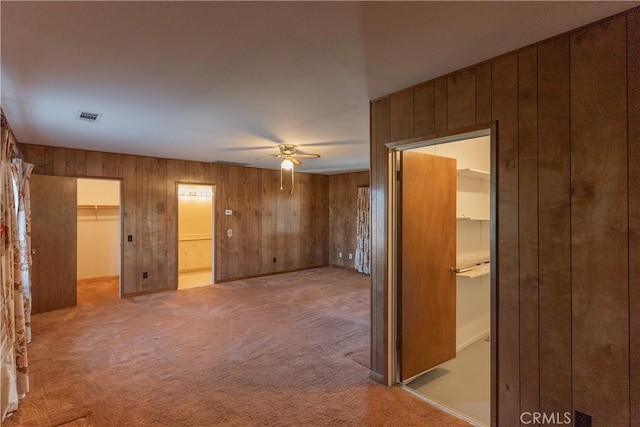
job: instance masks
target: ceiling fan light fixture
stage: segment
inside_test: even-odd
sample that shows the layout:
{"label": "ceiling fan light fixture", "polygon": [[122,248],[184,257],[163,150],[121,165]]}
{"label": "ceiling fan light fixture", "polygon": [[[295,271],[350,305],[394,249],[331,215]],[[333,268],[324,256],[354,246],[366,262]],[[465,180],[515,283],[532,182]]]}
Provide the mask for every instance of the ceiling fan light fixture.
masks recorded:
{"label": "ceiling fan light fixture", "polygon": [[289,170],[293,169],[293,162],[289,159],[284,159],[281,164],[281,168],[285,170]]}

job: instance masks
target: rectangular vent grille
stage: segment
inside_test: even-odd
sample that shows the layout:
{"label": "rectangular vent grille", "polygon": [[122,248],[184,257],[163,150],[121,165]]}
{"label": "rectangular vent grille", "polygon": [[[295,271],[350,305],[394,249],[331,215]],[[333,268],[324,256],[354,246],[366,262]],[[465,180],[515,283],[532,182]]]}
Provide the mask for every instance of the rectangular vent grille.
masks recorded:
{"label": "rectangular vent grille", "polygon": [[102,114],[86,112],[82,111],[78,111],[77,119],[86,121],[91,122],[97,122],[101,119]]}

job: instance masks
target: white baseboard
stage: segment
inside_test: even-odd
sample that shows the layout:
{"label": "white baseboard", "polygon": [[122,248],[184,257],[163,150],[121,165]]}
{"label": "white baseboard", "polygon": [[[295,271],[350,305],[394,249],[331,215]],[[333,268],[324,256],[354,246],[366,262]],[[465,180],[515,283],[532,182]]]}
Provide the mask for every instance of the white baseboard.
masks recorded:
{"label": "white baseboard", "polygon": [[409,387],[401,384],[399,387],[440,410],[447,413],[468,423],[473,426],[480,427],[488,427],[487,425],[476,419],[456,410],[445,405],[435,400],[429,398],[423,395]]}
{"label": "white baseboard", "polygon": [[483,339],[489,336],[490,330],[486,329],[467,340],[456,347],[456,353],[460,352],[460,351],[481,339]]}

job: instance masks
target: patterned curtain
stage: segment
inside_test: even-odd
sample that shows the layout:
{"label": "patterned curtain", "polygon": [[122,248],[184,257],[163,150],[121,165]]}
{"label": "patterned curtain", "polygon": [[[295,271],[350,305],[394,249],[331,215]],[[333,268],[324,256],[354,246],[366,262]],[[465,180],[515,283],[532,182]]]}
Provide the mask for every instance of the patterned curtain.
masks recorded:
{"label": "patterned curtain", "polygon": [[366,274],[370,274],[370,187],[358,187],[357,206],[357,223],[356,240],[357,238],[355,257],[355,267],[357,271]]}
{"label": "patterned curtain", "polygon": [[[14,195],[18,201],[17,212],[18,242],[19,246],[20,280],[22,288],[22,295],[24,303],[25,323],[25,328],[27,343],[31,341],[31,268],[32,264],[31,251],[31,216],[30,193],[29,178],[33,169],[34,165],[23,161],[22,159],[13,159]],[[26,358],[26,345],[24,353]],[[28,381],[25,387],[28,388]]]}
{"label": "patterned curtain", "polygon": [[[27,347],[28,337],[27,320],[30,316],[30,294],[24,292],[24,278],[26,278],[26,288],[29,292],[30,252],[28,210],[28,178],[33,166],[18,159],[12,162],[18,153],[15,139],[9,127],[3,112],[1,122],[0,179],[0,274],[2,281],[0,285],[0,419],[4,419],[9,414],[17,409],[19,399],[25,396],[29,389],[28,374]],[[20,212],[23,218],[19,220]]]}

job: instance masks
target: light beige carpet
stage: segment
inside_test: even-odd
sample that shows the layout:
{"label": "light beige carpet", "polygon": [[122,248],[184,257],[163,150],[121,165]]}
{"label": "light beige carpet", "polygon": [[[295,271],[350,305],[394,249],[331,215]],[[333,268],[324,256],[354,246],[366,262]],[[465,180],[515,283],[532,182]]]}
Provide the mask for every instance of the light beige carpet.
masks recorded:
{"label": "light beige carpet", "polygon": [[16,413],[4,423],[7,427],[76,425],[111,426],[457,426],[466,424],[432,407],[399,388],[381,386],[369,379],[369,277],[338,268],[323,268],[299,272],[120,300],[115,296],[116,282],[79,287],[79,303],[77,307],[33,316],[33,341],[29,347],[31,391]]}

